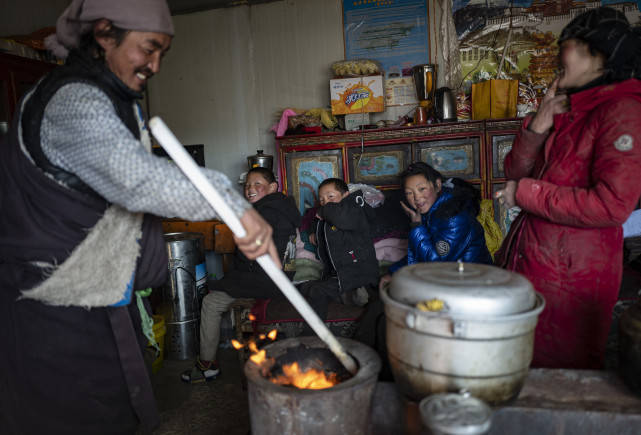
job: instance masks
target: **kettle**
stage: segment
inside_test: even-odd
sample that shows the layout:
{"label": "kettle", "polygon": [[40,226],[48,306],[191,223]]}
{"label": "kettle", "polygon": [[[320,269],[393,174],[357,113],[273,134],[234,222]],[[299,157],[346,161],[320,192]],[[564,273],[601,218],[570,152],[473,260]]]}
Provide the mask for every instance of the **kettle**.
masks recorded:
{"label": "kettle", "polygon": [[247,156],[248,169],[252,170],[250,169],[257,167],[262,167],[271,170],[273,165],[273,157],[270,155],[263,154],[263,150],[257,150],[257,155]]}
{"label": "kettle", "polygon": [[435,111],[437,119],[442,122],[457,122],[456,100],[454,93],[449,87],[442,87],[435,91]]}

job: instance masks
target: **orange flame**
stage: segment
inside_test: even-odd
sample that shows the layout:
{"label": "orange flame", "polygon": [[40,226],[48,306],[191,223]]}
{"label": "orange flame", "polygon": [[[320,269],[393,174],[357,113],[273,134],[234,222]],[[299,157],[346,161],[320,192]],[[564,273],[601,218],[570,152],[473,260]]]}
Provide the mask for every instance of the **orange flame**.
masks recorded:
{"label": "orange flame", "polygon": [[248,316],[249,320],[253,322],[256,321],[256,316],[250,313]]}
{"label": "orange flame", "polygon": [[250,356],[250,360],[255,363],[255,364],[260,365],[266,360],[266,352],[265,350],[261,350],[259,351],[254,353]]}
{"label": "orange flame", "polygon": [[270,379],[273,383],[281,385],[291,385],[301,389],[324,389],[329,388],[338,383],[337,378],[335,374],[326,375],[325,371],[319,371],[314,369],[310,369],[306,371],[301,371],[299,364],[296,362],[283,366],[282,369],[284,374]]}
{"label": "orange flame", "polygon": [[[261,375],[268,379],[275,384],[282,385],[290,385],[300,389],[324,389],[329,388],[339,383],[338,375],[333,373],[327,374],[322,370],[312,369],[302,371],[299,364],[296,362],[282,366],[282,374],[272,376],[271,371],[275,363],[275,358],[268,358],[265,350],[259,350],[256,341],[252,338],[248,343],[244,344],[232,338],[231,342],[233,347],[237,350],[247,346],[251,353],[250,360],[260,368]],[[257,338],[264,341],[266,337],[273,341],[277,336],[277,329],[272,329],[267,335],[262,334]]]}
{"label": "orange flame", "polygon": [[257,353],[258,351],[258,349],[256,344],[254,341],[250,341],[248,344],[248,346],[249,350],[253,353]]}

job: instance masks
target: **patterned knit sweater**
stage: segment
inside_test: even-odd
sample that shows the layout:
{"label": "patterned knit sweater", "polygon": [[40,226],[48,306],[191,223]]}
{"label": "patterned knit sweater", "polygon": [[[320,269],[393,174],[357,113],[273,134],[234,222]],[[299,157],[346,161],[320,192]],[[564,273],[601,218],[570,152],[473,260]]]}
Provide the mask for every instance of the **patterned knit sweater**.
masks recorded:
{"label": "patterned knit sweater", "polygon": [[[51,163],[77,175],[84,182],[108,201],[119,205],[132,212],[143,212],[165,217],[175,217],[195,221],[217,218],[215,212],[176,165],[165,159],[149,154],[118,117],[109,98],[97,87],[81,83],[71,83],[60,88],[47,105],[41,127],[42,149]],[[239,218],[250,206],[236,190],[225,175],[215,170],[203,169],[206,175]]]}

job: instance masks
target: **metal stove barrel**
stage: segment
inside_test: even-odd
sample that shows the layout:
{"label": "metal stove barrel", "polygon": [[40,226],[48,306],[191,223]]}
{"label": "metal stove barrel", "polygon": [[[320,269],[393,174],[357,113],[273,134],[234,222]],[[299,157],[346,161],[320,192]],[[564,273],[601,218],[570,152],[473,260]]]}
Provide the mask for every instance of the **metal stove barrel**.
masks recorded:
{"label": "metal stove barrel", "polygon": [[204,249],[204,237],[201,233],[189,232],[169,233],[164,235],[169,261],[169,278],[162,290],[162,301],[160,313],[164,316],[167,330],[166,339],[166,359],[172,359],[183,360],[195,357],[199,347],[199,330],[201,301],[206,292],[206,280],[207,276],[206,259]]}

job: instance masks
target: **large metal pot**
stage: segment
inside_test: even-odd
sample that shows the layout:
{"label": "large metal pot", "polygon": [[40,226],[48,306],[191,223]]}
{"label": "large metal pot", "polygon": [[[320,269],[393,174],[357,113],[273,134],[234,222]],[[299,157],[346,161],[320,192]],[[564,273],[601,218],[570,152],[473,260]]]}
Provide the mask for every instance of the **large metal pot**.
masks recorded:
{"label": "large metal pot", "polygon": [[[420,263],[403,268],[394,275],[390,288],[380,291],[386,312],[388,356],[395,380],[402,393],[416,401],[430,394],[466,390],[476,397],[492,404],[504,403],[518,396],[532,358],[534,329],[539,315],[544,306],[544,299],[532,289],[532,285],[522,276],[493,266],[457,263]],[[416,306],[423,301],[431,301],[424,306],[435,311],[423,311]]]}

